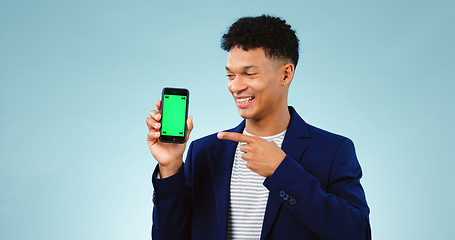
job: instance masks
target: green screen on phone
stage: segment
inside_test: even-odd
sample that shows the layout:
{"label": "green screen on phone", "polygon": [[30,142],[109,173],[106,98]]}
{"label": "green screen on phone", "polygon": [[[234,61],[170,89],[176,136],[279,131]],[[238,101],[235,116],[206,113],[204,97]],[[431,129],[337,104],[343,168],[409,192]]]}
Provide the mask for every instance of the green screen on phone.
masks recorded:
{"label": "green screen on phone", "polygon": [[175,136],[184,137],[184,134],[186,121],[185,117],[186,113],[187,102],[187,97],[180,95],[172,95],[164,94],[163,101],[163,108],[162,125],[161,134],[167,136]]}

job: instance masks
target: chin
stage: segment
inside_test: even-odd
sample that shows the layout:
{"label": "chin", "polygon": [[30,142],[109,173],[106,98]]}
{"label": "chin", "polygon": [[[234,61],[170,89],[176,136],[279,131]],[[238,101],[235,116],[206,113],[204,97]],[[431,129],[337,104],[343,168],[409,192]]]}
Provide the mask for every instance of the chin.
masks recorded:
{"label": "chin", "polygon": [[250,111],[252,110],[242,109],[238,108],[239,115],[243,118],[246,119],[252,119],[254,118],[254,114]]}
{"label": "chin", "polygon": [[247,112],[243,109],[238,108],[238,112],[241,117],[244,118],[248,118],[248,116]]}

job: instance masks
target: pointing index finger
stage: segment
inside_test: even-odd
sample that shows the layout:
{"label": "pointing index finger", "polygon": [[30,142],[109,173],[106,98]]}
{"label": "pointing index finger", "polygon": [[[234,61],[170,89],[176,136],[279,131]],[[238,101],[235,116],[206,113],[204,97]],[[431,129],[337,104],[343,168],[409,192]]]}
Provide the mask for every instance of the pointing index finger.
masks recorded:
{"label": "pointing index finger", "polygon": [[250,136],[238,133],[230,132],[219,132],[217,135],[218,138],[221,139],[229,140],[239,142],[252,143],[256,140],[254,136]]}

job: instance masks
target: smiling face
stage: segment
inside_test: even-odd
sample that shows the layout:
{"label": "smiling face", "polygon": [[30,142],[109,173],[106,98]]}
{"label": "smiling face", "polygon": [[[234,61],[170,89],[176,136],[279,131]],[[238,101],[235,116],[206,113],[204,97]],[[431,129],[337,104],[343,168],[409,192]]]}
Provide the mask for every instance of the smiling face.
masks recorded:
{"label": "smiling face", "polygon": [[235,100],[239,113],[242,118],[260,121],[271,116],[277,116],[283,112],[283,110],[287,111],[287,99],[288,87],[292,79],[294,67],[292,64],[266,57],[265,52],[263,48],[257,48],[246,50],[235,46],[229,51],[226,68],[228,79],[228,88]]}

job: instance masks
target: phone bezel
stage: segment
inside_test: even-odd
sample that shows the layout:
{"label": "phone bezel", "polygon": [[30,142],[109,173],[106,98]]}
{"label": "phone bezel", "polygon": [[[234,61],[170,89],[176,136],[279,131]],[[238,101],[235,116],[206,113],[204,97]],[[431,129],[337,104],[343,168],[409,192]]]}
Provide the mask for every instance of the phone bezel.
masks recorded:
{"label": "phone bezel", "polygon": [[[162,135],[162,128],[160,128],[160,135],[159,140],[164,143],[175,143],[182,144],[186,142],[187,138],[187,130],[186,119],[188,118],[189,98],[189,90],[184,88],[176,88],[166,87],[162,89],[161,100],[161,105],[160,112],[163,119],[164,115],[162,110],[163,110],[164,103],[163,99],[165,94],[168,95],[173,95],[186,96],[186,109],[185,118],[184,135],[183,137],[179,136]],[[162,123],[162,119],[161,118],[160,123]]]}

